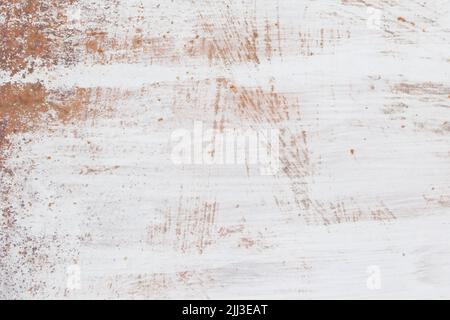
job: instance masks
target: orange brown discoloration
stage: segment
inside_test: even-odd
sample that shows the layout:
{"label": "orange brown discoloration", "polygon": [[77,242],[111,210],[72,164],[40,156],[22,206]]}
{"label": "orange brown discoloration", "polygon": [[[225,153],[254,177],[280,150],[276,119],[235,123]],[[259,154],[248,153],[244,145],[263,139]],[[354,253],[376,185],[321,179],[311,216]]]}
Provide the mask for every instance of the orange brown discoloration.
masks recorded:
{"label": "orange brown discoloration", "polygon": [[48,93],[45,87],[41,83],[25,84],[18,84],[8,83],[0,86],[0,116],[3,121],[2,129],[4,137],[5,136],[10,133],[23,130],[30,125],[30,122],[41,112],[48,110],[49,105],[47,102]]}
{"label": "orange brown discoloration", "polygon": [[415,23],[407,20],[403,17],[399,16],[398,18],[397,16],[397,21],[404,23],[410,24],[411,26],[415,26]]}
{"label": "orange brown discoloration", "polygon": [[24,1],[16,0],[11,0],[0,3],[0,14],[5,17],[0,24],[0,64],[0,68],[12,75],[14,75],[20,72],[31,73],[36,66],[40,66],[49,67],[58,61],[70,64],[74,62],[75,58],[73,47],[74,42],[70,39],[70,28],[66,27],[67,17],[64,10],[67,6],[76,2],[78,0],[65,0],[61,1],[51,0],[28,0]]}
{"label": "orange brown discoloration", "polygon": [[273,49],[272,47],[271,30],[270,25],[268,20],[266,18],[265,25],[264,41],[265,45],[265,53],[266,57],[270,60],[272,56]]}
{"label": "orange brown discoloration", "polygon": [[171,211],[166,212],[163,217],[163,221],[152,225],[148,229],[148,241],[154,245],[163,244],[174,236],[176,240],[173,244],[176,249],[182,252],[188,252],[194,250],[202,254],[207,247],[213,243],[213,234],[215,223],[215,219],[217,208],[217,202],[205,202],[191,208],[188,203],[179,206],[176,215],[172,216]]}
{"label": "orange brown discoloration", "polygon": [[449,92],[450,92],[450,88],[447,87],[439,83],[427,82],[421,83],[402,83],[396,84],[392,86],[392,91],[395,93],[404,93],[410,95],[431,95],[444,96],[442,97],[448,96]]}
{"label": "orange brown discoloration", "polygon": [[232,16],[228,16],[225,20],[226,25],[218,21],[211,21],[202,16],[198,19],[201,21],[200,28],[202,35],[197,35],[185,45],[185,49],[188,56],[195,57],[207,57],[210,62],[220,62],[226,65],[243,62],[250,62],[259,63],[259,58],[257,52],[258,33],[255,26],[244,20],[243,26],[239,25]]}
{"label": "orange brown discoloration", "polygon": [[93,54],[97,54],[102,55],[104,52],[103,46],[105,41],[106,36],[106,32],[89,32],[87,35],[87,39],[85,45],[87,53]]}
{"label": "orange brown discoloration", "polygon": [[392,211],[383,203],[378,203],[373,209],[364,209],[360,207],[351,199],[344,201],[339,201],[332,203],[322,203],[319,201],[312,201],[311,204],[314,214],[304,218],[310,224],[322,224],[326,225],[346,223],[353,223],[361,221],[366,221],[370,220],[382,222],[389,222],[396,219],[396,217]]}
{"label": "orange brown discoloration", "polygon": [[38,82],[25,84],[11,83],[6,83],[0,87],[0,116],[2,120],[2,132],[4,137],[11,133],[23,132],[31,129],[35,126],[39,126],[39,114],[52,109],[56,111],[59,119],[63,121],[68,121],[79,113],[88,101],[88,90],[84,89],[75,89],[70,92],[52,92],[46,89],[43,84]]}
{"label": "orange brown discoloration", "polygon": [[288,110],[290,106],[288,100],[284,96],[273,91],[269,92],[265,92],[259,88],[240,88],[234,97],[237,101],[237,110],[243,117],[253,119],[262,122],[266,121],[273,122],[278,122],[289,119],[289,114]]}

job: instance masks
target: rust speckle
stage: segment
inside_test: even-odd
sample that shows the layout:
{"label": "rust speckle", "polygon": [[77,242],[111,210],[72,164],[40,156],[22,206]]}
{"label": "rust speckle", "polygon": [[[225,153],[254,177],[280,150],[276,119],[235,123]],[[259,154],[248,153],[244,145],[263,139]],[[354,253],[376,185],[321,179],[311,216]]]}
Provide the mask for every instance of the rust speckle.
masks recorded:
{"label": "rust speckle", "polygon": [[182,201],[175,211],[170,208],[166,209],[162,216],[162,220],[149,226],[147,230],[148,242],[154,245],[161,245],[166,243],[167,239],[173,238],[177,239],[173,243],[174,248],[184,253],[187,252],[196,251],[201,254],[209,246],[213,243],[213,232],[217,211],[217,203],[207,201],[199,202],[199,199],[179,199]]}
{"label": "rust speckle", "polygon": [[397,21],[404,23],[410,24],[411,26],[415,26],[415,23],[407,20],[403,17],[399,16],[397,19]]}
{"label": "rust speckle", "polygon": [[37,126],[42,125],[39,121],[39,115],[44,112],[51,110],[55,110],[59,120],[64,121],[68,121],[80,114],[88,100],[89,90],[77,88],[67,92],[52,92],[46,89],[44,85],[39,82],[22,84],[10,82],[0,86],[0,116],[2,120],[2,138],[12,133],[27,131]]}
{"label": "rust speckle", "polygon": [[[210,62],[221,62],[226,65],[243,62],[250,62],[259,63],[260,61],[257,52],[257,41],[258,35],[256,27],[247,22],[242,25],[230,14],[224,22],[218,21],[210,21],[206,17],[200,16],[202,36],[196,35],[195,38],[187,42],[185,46],[185,50],[188,56],[195,57],[207,57]],[[235,25],[230,29],[229,24]]]}
{"label": "rust speckle", "polygon": [[3,129],[4,135],[19,130],[23,130],[29,125],[28,121],[34,119],[38,113],[49,109],[46,101],[48,93],[44,86],[40,83],[24,84],[6,83],[0,87],[0,116],[3,120]]}
{"label": "rust speckle", "polygon": [[[67,18],[64,13],[64,10],[67,6],[76,2],[76,0],[49,1],[41,0],[30,0],[26,1],[12,0],[0,2],[0,13],[4,18],[0,24],[0,48],[0,68],[12,75],[14,75],[20,72],[31,73],[36,66],[43,66],[48,67],[54,64],[58,61],[67,64],[73,63],[75,58],[74,51],[74,42],[71,37],[72,31],[66,26]],[[59,14],[49,14],[56,11]]]}
{"label": "rust speckle", "polygon": [[256,244],[255,240],[254,240],[250,238],[244,237],[240,239],[239,247],[243,247],[247,249],[251,248],[252,247]]}

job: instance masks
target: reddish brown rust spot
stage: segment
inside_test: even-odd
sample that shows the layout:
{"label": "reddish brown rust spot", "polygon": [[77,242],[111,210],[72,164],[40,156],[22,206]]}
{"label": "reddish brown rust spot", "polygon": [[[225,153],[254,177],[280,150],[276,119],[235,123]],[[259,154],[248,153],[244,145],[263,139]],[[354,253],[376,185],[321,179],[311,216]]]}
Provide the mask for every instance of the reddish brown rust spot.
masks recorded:
{"label": "reddish brown rust spot", "polygon": [[47,111],[51,109],[56,111],[59,120],[66,121],[78,115],[88,100],[89,90],[81,89],[75,89],[68,92],[52,92],[48,90],[39,82],[22,84],[10,82],[0,86],[0,119],[2,119],[1,130],[3,138],[12,133],[27,131],[35,126],[39,125],[39,114]]}

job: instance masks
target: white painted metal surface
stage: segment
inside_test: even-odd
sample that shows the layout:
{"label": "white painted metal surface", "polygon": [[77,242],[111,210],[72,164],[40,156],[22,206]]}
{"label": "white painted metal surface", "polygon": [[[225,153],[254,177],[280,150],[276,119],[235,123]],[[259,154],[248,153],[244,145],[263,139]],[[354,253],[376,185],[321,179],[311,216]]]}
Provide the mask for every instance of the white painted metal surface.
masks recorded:
{"label": "white painted metal surface", "polygon": [[[72,42],[74,59],[67,63],[61,47],[56,46],[57,60],[41,64],[25,75],[3,68],[0,84],[20,87],[39,82],[46,88],[45,111],[19,115],[30,128],[7,133],[8,145],[2,148],[1,298],[15,298],[224,299],[235,298],[306,299],[450,298],[450,1],[248,1],[194,1],[80,0],[57,9],[69,17],[63,24],[63,38]],[[213,164],[173,162],[174,132],[184,129],[193,134],[195,122],[213,131],[213,136],[234,129],[259,133],[268,129],[279,131],[279,171],[263,175],[257,162]],[[61,111],[77,106],[76,116],[60,117]],[[1,117],[12,119],[5,111]]]}

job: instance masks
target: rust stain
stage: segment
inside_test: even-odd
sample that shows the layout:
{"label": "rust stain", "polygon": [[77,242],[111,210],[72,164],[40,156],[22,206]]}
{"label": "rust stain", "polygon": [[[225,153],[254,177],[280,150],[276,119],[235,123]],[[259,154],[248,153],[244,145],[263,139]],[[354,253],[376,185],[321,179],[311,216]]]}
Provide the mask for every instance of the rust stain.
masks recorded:
{"label": "rust stain", "polygon": [[352,199],[347,199],[349,200],[335,202],[331,202],[327,204],[316,201],[312,202],[312,208],[317,216],[311,215],[305,219],[312,224],[322,224],[326,225],[346,223],[355,223],[355,222],[371,220],[381,222],[390,222],[398,218],[396,216],[384,203],[381,202],[373,208],[369,209],[365,209],[358,206]]}
{"label": "rust stain", "polygon": [[116,165],[114,166],[100,166],[96,167],[86,166],[80,170],[79,174],[82,175],[95,175],[101,173],[111,173],[115,170],[121,167]]}
{"label": "rust stain", "polygon": [[154,36],[140,29],[136,29],[127,34],[126,37],[109,34],[105,31],[97,30],[90,30],[85,33],[84,39],[84,53],[81,58],[90,63],[105,64],[120,63],[133,63],[140,62],[144,59],[151,63],[164,61],[169,62],[177,60],[179,57],[175,49],[174,37],[164,35],[161,37]]}
{"label": "rust stain", "polygon": [[[222,123],[229,119],[223,119],[226,115],[231,113],[238,117],[238,119],[256,124],[261,123],[275,124],[290,120],[292,116],[297,120],[299,117],[299,103],[296,97],[290,96],[287,94],[277,92],[273,86],[270,90],[265,90],[259,87],[255,87],[239,86],[224,78],[218,78],[216,81],[216,91],[212,109],[215,115],[219,117],[215,120]],[[209,108],[206,104],[205,108]]]}
{"label": "rust stain", "polygon": [[0,59],[0,68],[12,75],[22,72],[31,74],[36,66],[42,66],[49,67],[57,63],[73,64],[75,60],[74,41],[72,37],[73,31],[67,24],[67,16],[64,9],[69,5],[74,4],[77,0],[9,0],[0,2],[0,14],[5,17],[0,24]]}
{"label": "rust stain", "polygon": [[406,20],[404,17],[399,16],[398,18],[397,16],[397,21],[404,23],[406,23],[412,26],[415,26],[415,23],[411,21]]}
{"label": "rust stain", "polygon": [[153,224],[148,228],[148,241],[154,245],[160,244],[165,244],[168,239],[176,239],[173,244],[174,248],[184,253],[189,252],[194,250],[201,254],[209,246],[214,242],[215,226],[215,219],[217,208],[217,203],[204,201],[200,204],[199,199],[192,199],[192,205],[189,200],[180,198],[182,202],[176,210],[176,214],[172,215],[171,209],[163,214],[163,221],[159,223]]}
{"label": "rust stain", "polygon": [[219,20],[211,19],[202,15],[199,16],[200,25],[198,34],[186,43],[185,48],[186,54],[191,57],[207,57],[210,62],[221,62],[226,65],[243,62],[249,62],[260,63],[257,51],[257,43],[259,36],[256,28],[254,24],[244,20],[242,24],[227,11],[225,18]]}
{"label": "rust stain", "polygon": [[[334,108],[334,102],[347,101],[357,109],[357,93],[352,85],[339,87],[332,95],[333,109],[319,105],[305,109],[305,122],[302,117],[301,92],[310,88],[285,89],[294,87],[275,81],[276,71],[268,84],[261,85],[260,78],[256,81],[217,74],[207,79],[194,79],[196,71],[214,65],[213,71],[235,65],[258,73],[276,65],[294,60],[313,62],[315,55],[326,54],[333,58],[352,54],[348,48],[359,47],[360,42],[335,50],[337,45],[351,37],[350,30],[360,32],[360,25],[352,25],[367,18],[362,10],[333,5],[316,6],[318,17],[335,17],[343,14],[351,16],[350,20],[318,27],[311,24],[312,20],[291,23],[291,13],[277,4],[271,17],[260,16],[250,8],[242,15],[231,9],[232,2],[216,3],[205,2],[215,10],[200,5],[186,24],[193,29],[179,35],[160,29],[161,34],[147,30],[143,22],[156,23],[151,19],[160,17],[140,2],[137,16],[129,17],[123,25],[113,19],[91,15],[89,26],[77,31],[69,25],[66,8],[79,0],[8,0],[0,3],[0,14],[6,18],[0,22],[0,68],[10,76],[24,77],[39,69],[83,63],[87,65],[126,63],[144,65],[162,62],[173,71],[179,66],[195,69],[189,80],[160,82],[150,86],[143,84],[137,91],[118,88],[96,88],[48,89],[40,82],[8,82],[0,85],[0,198],[1,202],[0,261],[8,297],[33,296],[42,297],[48,286],[43,279],[53,278],[56,266],[66,264],[69,256],[76,260],[76,250],[70,251],[65,240],[55,234],[42,236],[27,227],[35,205],[42,205],[51,212],[63,202],[42,202],[35,193],[28,199],[20,197],[35,162],[24,169],[16,180],[10,178],[18,174],[4,165],[13,135],[40,129],[53,130],[47,121],[42,121],[44,114],[56,114],[51,120],[66,125],[98,116],[116,116],[105,126],[110,133],[109,123],[123,129],[133,128],[138,134],[173,129],[186,118],[212,122],[215,130],[222,131],[228,126],[256,128],[260,125],[279,129],[281,171],[279,175],[261,178],[262,184],[247,171],[247,177],[240,177],[252,192],[264,191],[241,206],[242,214],[252,205],[290,213],[280,218],[261,215],[250,222],[231,220],[221,224],[219,219],[227,205],[211,181],[216,178],[204,168],[195,172],[202,186],[196,191],[157,202],[157,211],[144,215],[153,220],[145,222],[144,240],[158,259],[168,250],[187,258],[213,252],[219,242],[240,253],[268,248],[272,245],[292,245],[291,235],[280,231],[294,232],[291,222],[302,219],[306,225],[334,225],[371,221],[381,224],[389,223],[401,217],[401,210],[375,199],[367,205],[349,196],[313,198],[312,187],[317,192],[326,177],[314,174],[321,161],[322,142],[333,139],[342,127],[328,129],[332,114],[347,115],[347,109]],[[115,268],[86,283],[100,296],[107,292],[118,297],[129,295],[133,297],[173,297],[178,289],[206,295],[211,283],[218,287],[213,276],[222,276],[234,286],[240,275],[230,275],[231,268],[195,271],[169,260],[169,271],[116,273]],[[437,82],[387,82],[394,102],[381,109],[382,126],[387,135],[389,128],[404,128],[416,101],[436,102],[447,108],[450,88]],[[89,179],[96,175],[120,177],[125,167],[82,162],[70,173],[87,182],[83,191],[96,186]],[[439,135],[440,142],[450,131],[450,122],[438,117],[432,119],[415,118],[401,134],[414,126],[419,131],[427,130]],[[410,34],[416,23],[386,11],[388,27],[394,41],[412,40],[397,30]],[[394,7],[394,1],[341,0],[340,4],[364,7]],[[86,248],[99,245],[94,228],[74,234]],[[357,143],[336,148],[345,161],[356,163]],[[449,196],[436,193],[432,196],[423,195],[426,203],[450,208]],[[105,146],[110,140],[92,142],[74,133],[91,155]],[[316,100],[329,79],[325,76],[313,90],[306,97]],[[380,42],[374,41],[374,53],[404,54],[395,48],[377,48]],[[157,109],[169,106],[174,112],[174,118],[159,115]],[[304,257],[296,271],[310,272],[313,268]],[[272,191],[276,207],[269,207],[264,197]],[[263,269],[255,269],[255,274],[272,270],[266,260]],[[305,228],[312,236],[321,234],[319,228]],[[369,86],[372,94],[378,94],[379,84]],[[217,194],[207,197],[198,191],[205,190]],[[120,259],[132,263],[132,253]],[[292,269],[290,262],[282,261],[283,268]],[[296,287],[295,292],[318,293]],[[119,0],[107,5],[113,7],[122,4]],[[134,172],[126,176],[127,181],[135,178]],[[118,194],[122,206],[128,202]],[[263,238],[272,230],[274,238]],[[391,126],[387,120],[401,120]],[[132,180],[133,188],[142,181]],[[54,155],[43,154],[50,161]],[[338,83],[352,80],[344,77]],[[148,207],[154,208],[153,197]],[[176,18],[180,14],[167,11]],[[328,117],[323,124],[319,117]],[[149,118],[151,125],[142,125]],[[231,264],[243,264],[239,259]],[[418,18],[417,25],[424,23]]]}
{"label": "rust stain", "polygon": [[32,129],[37,126],[42,126],[43,124],[39,123],[39,115],[44,112],[51,110],[55,110],[60,121],[68,121],[80,114],[89,99],[89,89],[76,88],[66,92],[50,91],[46,89],[44,85],[38,82],[21,84],[9,82],[0,86],[0,116],[2,120],[2,137],[4,138],[10,134],[27,131]]}
{"label": "rust stain", "polygon": [[252,247],[255,246],[256,242],[256,241],[250,238],[244,237],[240,239],[239,247],[243,247],[247,249]]}
{"label": "rust stain", "polygon": [[25,127],[30,126],[30,122],[41,112],[47,111],[49,106],[47,102],[48,93],[45,87],[40,83],[24,84],[6,83],[0,87],[0,116],[3,121],[3,136],[19,131],[23,131]]}

